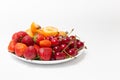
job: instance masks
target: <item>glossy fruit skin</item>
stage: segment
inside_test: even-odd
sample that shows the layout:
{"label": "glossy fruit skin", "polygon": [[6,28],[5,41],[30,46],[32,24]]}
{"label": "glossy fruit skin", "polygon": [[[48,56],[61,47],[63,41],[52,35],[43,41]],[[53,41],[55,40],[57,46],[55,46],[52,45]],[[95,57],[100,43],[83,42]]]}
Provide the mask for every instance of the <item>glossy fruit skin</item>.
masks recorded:
{"label": "glossy fruit skin", "polygon": [[84,47],[84,43],[80,41],[77,41],[77,48],[80,49],[78,48],[83,48]]}
{"label": "glossy fruit skin", "polygon": [[60,46],[57,46],[53,47],[54,52],[57,53],[55,52],[60,52],[61,50]]}
{"label": "glossy fruit skin", "polygon": [[24,53],[27,48],[27,45],[26,45],[22,43],[16,43],[15,48],[15,53],[16,55],[21,57],[21,55],[22,57]]}
{"label": "glossy fruit skin", "polygon": [[59,31],[58,37],[59,36],[67,36],[66,32],[62,31]]}
{"label": "glossy fruit skin", "polygon": [[38,51],[40,47],[39,45],[35,44],[34,43],[34,47],[37,53],[37,56],[38,54],[39,56]]}
{"label": "glossy fruit skin", "polygon": [[32,33],[31,29],[27,29],[26,32],[29,36],[33,38],[34,34]]}
{"label": "glossy fruit skin", "polygon": [[52,36],[47,36],[46,39],[51,41],[51,40],[56,37]]}
{"label": "glossy fruit skin", "polygon": [[70,40],[75,40],[76,38],[76,37],[72,35],[68,38],[70,38]]}
{"label": "glossy fruit skin", "polygon": [[17,41],[11,40],[8,46],[8,51],[14,53],[15,52],[15,48],[16,42]]}
{"label": "glossy fruit skin", "polygon": [[38,30],[41,28],[39,25],[34,22],[32,22],[31,27],[32,28],[30,28],[33,34],[35,34],[37,31]]}
{"label": "glossy fruit skin", "polygon": [[60,47],[62,51],[67,45],[65,44],[61,44]]}
{"label": "glossy fruit skin", "polygon": [[13,41],[18,42],[19,38],[18,37],[17,32],[12,35],[12,40],[15,40]]}
{"label": "glossy fruit skin", "polygon": [[43,41],[45,37],[41,34],[36,34],[33,38],[34,42],[38,44],[39,44],[39,43],[42,39]]}
{"label": "glossy fruit skin", "polygon": [[17,42],[21,42],[21,41],[24,36],[29,35],[27,33],[23,31],[19,31],[19,32],[14,33],[12,37],[12,41],[13,40]]}
{"label": "glossy fruit skin", "polygon": [[58,29],[52,26],[45,26],[47,27],[43,28],[43,34],[45,37],[52,36],[56,36],[58,33]]}
{"label": "glossy fruit skin", "polygon": [[70,42],[70,38],[68,36],[62,39],[62,44],[68,44]]}
{"label": "glossy fruit skin", "polygon": [[76,56],[78,53],[77,49],[73,48],[69,50],[68,49],[68,54],[70,54],[72,56]]}
{"label": "glossy fruit skin", "polygon": [[47,40],[41,40],[39,43],[40,47],[51,47],[51,41]]}
{"label": "glossy fruit skin", "polygon": [[59,45],[59,40],[56,38],[52,38],[51,41],[52,46],[56,46]]}
{"label": "glossy fruit skin", "polygon": [[[67,47],[67,44],[61,44],[60,47],[61,50],[64,50],[64,49],[67,51],[67,50],[69,50],[69,47]],[[66,49],[65,48],[66,48]]]}
{"label": "glossy fruit skin", "polygon": [[52,48],[40,48],[38,51],[39,56],[41,60],[47,61],[51,59],[52,53]]}
{"label": "glossy fruit skin", "polygon": [[54,58],[57,60],[61,60],[66,58],[66,53],[62,52],[58,52],[54,54]]}
{"label": "glossy fruit skin", "polygon": [[37,54],[36,49],[35,50],[34,46],[31,46],[27,47],[27,48],[24,53],[24,57],[27,59],[32,60],[36,58]]}
{"label": "glossy fruit skin", "polygon": [[70,48],[74,48],[76,45],[76,41],[74,40],[72,40],[70,46]]}
{"label": "glossy fruit skin", "polygon": [[32,38],[28,35],[27,35],[23,37],[21,41],[23,43],[27,45],[28,46],[30,46],[34,44],[34,42]]}

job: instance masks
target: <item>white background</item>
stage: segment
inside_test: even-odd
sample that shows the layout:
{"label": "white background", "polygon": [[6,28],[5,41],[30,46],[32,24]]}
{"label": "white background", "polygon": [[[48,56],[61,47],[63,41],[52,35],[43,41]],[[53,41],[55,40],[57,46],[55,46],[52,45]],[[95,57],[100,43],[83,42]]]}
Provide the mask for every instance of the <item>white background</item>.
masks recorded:
{"label": "white background", "polygon": [[[54,80],[77,80],[75,79],[82,80],[120,80],[120,0],[4,0],[0,1],[0,80],[33,80],[49,80],[47,79]],[[76,59],[67,63],[52,65],[37,65],[24,62],[17,59],[13,57],[8,53],[7,48],[9,42],[13,33],[21,30],[25,30],[29,27],[32,22],[33,21],[43,26],[51,25],[57,27],[62,30],[68,30],[68,31],[73,28],[75,28],[75,32],[74,33],[80,36],[83,41],[85,41],[86,45],[87,45],[88,49],[85,53]]]}

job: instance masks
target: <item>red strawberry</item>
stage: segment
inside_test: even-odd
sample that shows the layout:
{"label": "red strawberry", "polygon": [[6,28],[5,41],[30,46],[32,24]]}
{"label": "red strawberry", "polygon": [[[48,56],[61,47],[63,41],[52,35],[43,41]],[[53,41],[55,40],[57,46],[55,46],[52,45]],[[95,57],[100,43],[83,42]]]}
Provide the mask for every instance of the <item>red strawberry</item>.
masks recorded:
{"label": "red strawberry", "polygon": [[26,35],[26,37],[25,35],[21,41],[23,43],[27,45],[28,46],[30,46],[34,44],[34,42],[32,38],[28,35]]}
{"label": "red strawberry", "polygon": [[35,50],[34,46],[30,46],[25,50],[24,55],[24,57],[27,59],[31,59],[29,60],[35,59],[35,58],[37,54],[36,53],[36,48]]}
{"label": "red strawberry", "polygon": [[21,42],[22,38],[27,35],[27,33],[23,31],[19,31],[19,32],[14,33],[12,37],[12,41],[13,40],[17,42]]}
{"label": "red strawberry", "polygon": [[52,53],[52,48],[40,48],[38,51],[38,53],[40,57],[40,59],[45,60],[43,61],[47,61],[51,59]]}
{"label": "red strawberry", "polygon": [[44,40],[44,36],[40,34],[36,34],[33,38],[34,42],[38,44],[40,44],[38,43],[42,40]]}
{"label": "red strawberry", "polygon": [[34,44],[34,48],[35,48],[38,56],[39,56],[38,51],[40,47],[36,44]]}
{"label": "red strawberry", "polygon": [[16,42],[13,40],[11,40],[8,46],[8,51],[14,53],[15,52],[15,48]]}

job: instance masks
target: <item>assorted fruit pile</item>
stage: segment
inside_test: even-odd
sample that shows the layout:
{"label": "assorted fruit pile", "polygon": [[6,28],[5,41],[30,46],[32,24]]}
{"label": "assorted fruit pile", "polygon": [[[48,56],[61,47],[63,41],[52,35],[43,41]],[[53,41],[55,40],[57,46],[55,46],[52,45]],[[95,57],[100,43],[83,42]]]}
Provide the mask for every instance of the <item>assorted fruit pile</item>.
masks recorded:
{"label": "assorted fruit pile", "polygon": [[30,27],[30,28],[25,31],[19,31],[13,34],[12,37],[12,38],[8,46],[8,51],[20,57],[21,57],[31,60],[41,60],[45,61],[60,60],[72,57],[75,57],[81,49],[85,48],[84,42],[80,41],[80,39],[75,36],[69,34],[73,31],[73,30],[69,33],[62,31],[58,31],[58,29],[54,27],[50,26],[46,27],[42,27],[37,24],[33,22]]}

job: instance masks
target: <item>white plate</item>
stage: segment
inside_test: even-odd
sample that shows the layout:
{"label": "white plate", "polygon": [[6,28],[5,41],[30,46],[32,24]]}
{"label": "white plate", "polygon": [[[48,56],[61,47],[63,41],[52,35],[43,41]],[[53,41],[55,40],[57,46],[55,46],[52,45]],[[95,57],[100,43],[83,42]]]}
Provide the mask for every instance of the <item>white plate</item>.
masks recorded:
{"label": "white plate", "polygon": [[14,55],[16,54],[11,53],[12,55],[13,56],[17,58],[26,62],[38,64],[54,64],[66,62],[74,59],[81,55],[85,49],[83,49],[79,51],[78,55],[77,55],[74,57],[61,60],[46,61],[36,60],[28,60],[24,58]]}

